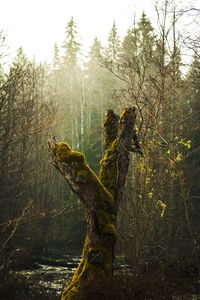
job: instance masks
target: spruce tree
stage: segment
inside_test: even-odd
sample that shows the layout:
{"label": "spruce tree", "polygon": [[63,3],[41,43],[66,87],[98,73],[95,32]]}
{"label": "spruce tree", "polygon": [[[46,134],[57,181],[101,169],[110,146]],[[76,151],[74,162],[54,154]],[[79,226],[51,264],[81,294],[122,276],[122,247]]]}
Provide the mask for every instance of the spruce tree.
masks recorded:
{"label": "spruce tree", "polygon": [[116,62],[120,48],[120,39],[118,33],[118,31],[115,22],[114,22],[111,30],[108,37],[108,47],[106,49],[106,59],[110,60],[113,64]]}
{"label": "spruce tree", "polygon": [[64,64],[65,64],[71,67],[73,67],[77,65],[78,61],[78,54],[80,50],[80,45],[81,45],[77,40],[77,26],[75,22],[74,21],[73,16],[67,24],[66,29],[65,35],[66,33],[66,38],[63,45],[64,51],[64,58],[63,56]]}

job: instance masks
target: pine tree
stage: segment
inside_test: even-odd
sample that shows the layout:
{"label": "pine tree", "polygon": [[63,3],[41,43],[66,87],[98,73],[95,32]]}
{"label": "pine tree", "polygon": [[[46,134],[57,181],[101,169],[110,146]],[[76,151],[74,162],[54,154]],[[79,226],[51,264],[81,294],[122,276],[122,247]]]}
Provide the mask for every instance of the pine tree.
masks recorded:
{"label": "pine tree", "polygon": [[78,59],[78,54],[80,50],[80,45],[81,45],[77,40],[77,34],[78,34],[77,30],[77,26],[75,22],[74,21],[73,16],[68,23],[66,27],[66,38],[63,47],[65,52],[64,55],[64,64],[69,65],[67,66],[73,67],[77,65]]}
{"label": "pine tree", "polygon": [[99,59],[100,61],[100,57],[102,50],[102,48],[100,40],[96,37],[95,38],[91,47],[90,46],[89,59],[87,66],[87,68],[88,68],[93,65],[98,66],[100,64]]}
{"label": "pine tree", "polygon": [[54,69],[58,69],[60,64],[60,53],[59,48],[56,42],[54,46],[53,61],[53,65]]}
{"label": "pine tree", "polygon": [[151,57],[153,53],[153,49],[155,44],[155,37],[154,30],[149,19],[147,17],[144,11],[140,20],[137,25],[136,34],[138,36],[137,43],[138,48],[142,54],[143,53],[146,57],[147,59]]}
{"label": "pine tree", "polygon": [[108,47],[106,49],[106,59],[110,60],[113,64],[116,62],[120,48],[120,40],[117,29],[115,22],[114,22],[111,30],[108,37]]}

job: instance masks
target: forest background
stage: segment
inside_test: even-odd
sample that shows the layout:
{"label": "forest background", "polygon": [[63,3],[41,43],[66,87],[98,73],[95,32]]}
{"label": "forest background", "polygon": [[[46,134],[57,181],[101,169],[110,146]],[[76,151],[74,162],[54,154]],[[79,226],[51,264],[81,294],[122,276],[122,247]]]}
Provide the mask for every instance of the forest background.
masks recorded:
{"label": "forest background", "polygon": [[[200,192],[199,188],[200,166],[199,142],[200,60],[200,34],[188,35],[185,28],[181,28],[177,25],[183,16],[192,18],[192,24],[199,25],[200,10],[194,6],[178,7],[174,1],[166,0],[158,3],[155,7],[157,19],[157,28],[153,28],[147,14],[143,13],[139,20],[135,20],[122,40],[119,36],[115,21],[108,35],[107,45],[103,47],[100,40],[96,37],[91,46],[88,55],[83,60],[76,21],[72,18],[68,21],[65,32],[65,39],[60,47],[55,44],[52,64],[36,62],[28,58],[21,47],[9,68],[3,66],[7,56],[5,33],[1,30],[0,41],[0,178],[0,260],[2,273],[4,277],[14,265],[16,269],[32,264],[40,256],[60,256],[73,251],[80,253],[85,231],[84,211],[80,202],[72,193],[60,175],[50,164],[47,143],[48,138],[54,134],[58,140],[66,140],[71,147],[85,153],[87,161],[98,175],[98,167],[103,151],[103,125],[107,109],[113,109],[117,112],[128,106],[137,106],[137,130],[143,155],[133,153],[130,157],[131,161],[125,192],[118,218],[118,234],[117,255],[127,264],[134,265],[137,270],[156,265],[163,270],[175,269],[183,271],[192,266],[199,270],[200,248]],[[185,60],[186,55],[191,57]]]}

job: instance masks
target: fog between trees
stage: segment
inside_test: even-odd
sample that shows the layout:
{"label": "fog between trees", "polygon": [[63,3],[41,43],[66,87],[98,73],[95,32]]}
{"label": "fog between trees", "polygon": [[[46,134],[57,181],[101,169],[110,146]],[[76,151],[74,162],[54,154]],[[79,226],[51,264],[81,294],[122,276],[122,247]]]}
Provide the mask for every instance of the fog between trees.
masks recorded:
{"label": "fog between trees", "polygon": [[[71,147],[85,153],[87,161],[92,169],[98,174],[98,167],[103,151],[103,125],[107,109],[113,109],[117,112],[128,106],[137,106],[137,131],[143,155],[132,153],[125,193],[118,217],[118,234],[117,255],[123,257],[123,261],[134,265],[140,270],[152,265],[168,271],[172,264],[177,270],[187,268],[188,264],[199,267],[200,226],[199,219],[200,208],[199,173],[200,160],[199,147],[200,55],[199,51],[200,41],[199,36],[187,38],[177,31],[180,14],[187,13],[174,8],[168,1],[164,1],[162,9],[157,12],[159,27],[154,29],[147,15],[143,14],[137,23],[128,29],[125,37],[120,40],[115,22],[108,35],[107,47],[103,47],[99,39],[95,38],[84,63],[80,63],[81,45],[77,37],[78,31],[75,20],[71,18],[66,25],[66,36],[62,46],[55,45],[54,50],[53,64],[37,64],[27,58],[21,47],[8,72],[1,64],[0,75],[0,216],[0,259],[3,277],[13,265],[30,264],[36,257],[52,253],[60,255],[73,250],[80,251],[85,231],[84,211],[81,204],[66,185],[63,179],[50,164],[47,143],[47,139],[54,134],[58,140],[68,142]],[[191,48],[193,56],[188,66],[183,60],[183,49]],[[2,63],[7,53],[3,52],[6,41],[3,30],[0,37]],[[199,11],[195,10],[195,22],[199,17]]]}

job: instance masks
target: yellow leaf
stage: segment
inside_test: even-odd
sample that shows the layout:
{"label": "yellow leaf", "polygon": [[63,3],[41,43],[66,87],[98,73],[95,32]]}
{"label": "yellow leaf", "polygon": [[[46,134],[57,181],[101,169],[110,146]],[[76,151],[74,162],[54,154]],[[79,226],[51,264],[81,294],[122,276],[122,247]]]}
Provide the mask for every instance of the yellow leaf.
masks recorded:
{"label": "yellow leaf", "polygon": [[187,143],[187,148],[190,149],[191,147],[191,140],[188,140]]}
{"label": "yellow leaf", "polygon": [[165,210],[167,205],[163,202],[160,200],[158,200],[156,204],[156,209],[157,207],[160,211],[160,216],[162,219],[165,213]]}
{"label": "yellow leaf", "polygon": [[178,152],[176,159],[176,161],[180,161],[181,159],[181,153]]}
{"label": "yellow leaf", "polygon": [[148,196],[151,200],[153,196],[153,194],[154,193],[150,192],[149,191]]}

